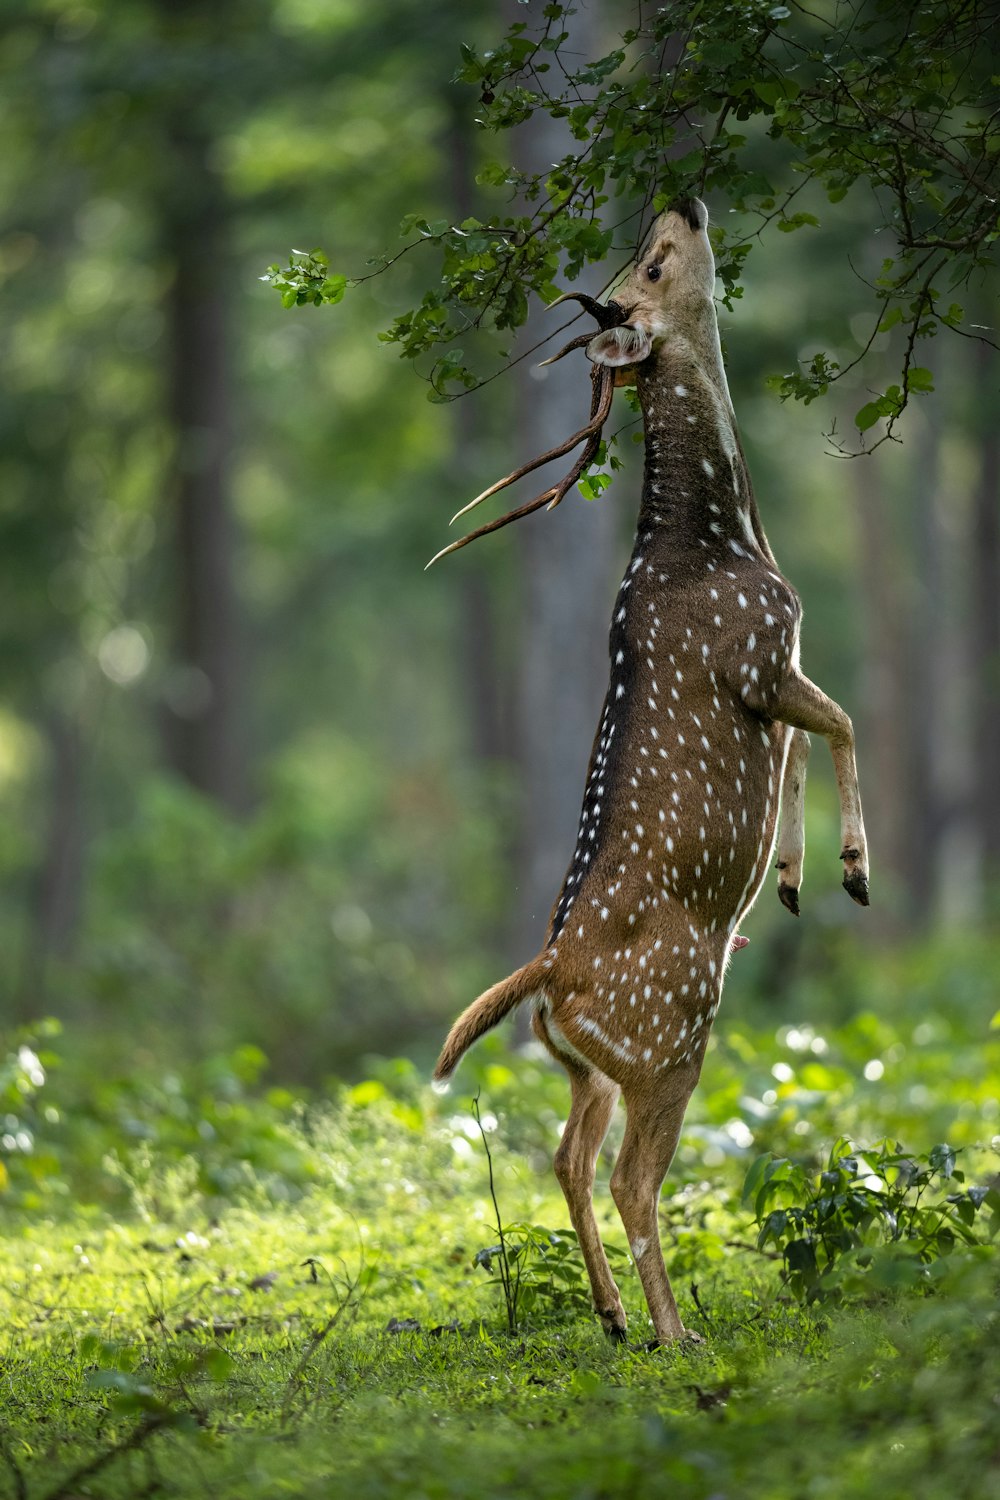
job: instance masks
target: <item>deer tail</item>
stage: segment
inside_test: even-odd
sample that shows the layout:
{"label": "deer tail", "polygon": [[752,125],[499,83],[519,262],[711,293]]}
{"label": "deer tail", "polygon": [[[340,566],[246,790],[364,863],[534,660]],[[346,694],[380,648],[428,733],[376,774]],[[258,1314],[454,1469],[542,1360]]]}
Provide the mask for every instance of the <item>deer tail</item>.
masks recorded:
{"label": "deer tail", "polygon": [[539,990],[548,973],[550,963],[545,954],[541,954],[509,977],[488,989],[462,1013],[451,1028],[436,1065],[433,1076],[435,1083],[444,1083],[450,1076],[469,1047],[486,1032],[496,1026],[514,1007]]}

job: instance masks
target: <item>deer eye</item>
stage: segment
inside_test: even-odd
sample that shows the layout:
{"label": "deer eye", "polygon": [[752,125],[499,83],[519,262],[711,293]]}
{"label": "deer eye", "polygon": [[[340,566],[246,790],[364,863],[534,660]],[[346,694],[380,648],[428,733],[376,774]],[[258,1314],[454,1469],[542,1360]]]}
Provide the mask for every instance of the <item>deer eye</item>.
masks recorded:
{"label": "deer eye", "polygon": [[647,267],[646,273],[649,280],[655,282],[661,278],[662,270],[658,264],[653,264]]}

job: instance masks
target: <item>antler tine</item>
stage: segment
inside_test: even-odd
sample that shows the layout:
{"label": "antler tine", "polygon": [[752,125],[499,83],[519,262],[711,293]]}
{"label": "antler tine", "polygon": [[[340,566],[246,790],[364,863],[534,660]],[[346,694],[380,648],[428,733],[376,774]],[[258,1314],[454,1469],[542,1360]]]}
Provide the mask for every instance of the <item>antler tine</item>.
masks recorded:
{"label": "antler tine", "polygon": [[615,388],[614,370],[608,367],[595,365],[592,372],[593,387],[591,412],[593,432],[581,455],[570,471],[556,487],[547,509],[552,510],[559,504],[595,457],[599,449],[604,424],[610,412]]}
{"label": "antler tine", "polygon": [[575,434],[561,444],[523,465],[509,475],[490,486],[453,516],[451,524],[490,497],[552,460],[564,456],[582,441],[590,436],[594,430],[594,408],[592,403],[591,420]]}
{"label": "antler tine", "polygon": [[627,317],[627,311],[613,300],[603,304],[589,294],[578,292],[566,292],[547,305],[547,311],[569,300],[576,300],[596,320],[601,330],[620,325]]}
{"label": "antler tine", "polygon": [[443,557],[464,547],[482,536],[502,528],[514,521],[539,509],[550,500],[554,492],[554,486],[526,504],[484,525],[440,550],[425,566],[425,571]]}
{"label": "antler tine", "polygon": [[543,368],[555,363],[571,352],[588,344],[595,335],[591,332],[586,332],[576,337],[567,344],[557,353],[540,362],[537,368]]}
{"label": "antler tine", "polygon": [[593,372],[592,420],[588,425],[588,441],[582,453],[562,480],[522,506],[484,525],[440,550],[426,565],[425,571],[441,558],[462,548],[483,536],[498,530],[546,505],[549,510],[558,505],[598,452],[604,422],[610,411],[615,387],[613,369],[596,365]]}

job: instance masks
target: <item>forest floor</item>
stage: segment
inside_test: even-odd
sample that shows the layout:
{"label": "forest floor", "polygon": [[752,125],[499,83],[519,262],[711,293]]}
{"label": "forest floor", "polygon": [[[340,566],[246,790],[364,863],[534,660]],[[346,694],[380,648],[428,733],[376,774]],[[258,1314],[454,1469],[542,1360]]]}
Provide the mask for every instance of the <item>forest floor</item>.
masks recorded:
{"label": "forest floor", "polygon": [[[659,1349],[613,1348],[586,1314],[505,1334],[499,1307],[471,1284],[467,1266],[476,1231],[454,1214],[402,1217],[388,1205],[383,1218],[354,1227],[318,1201],[292,1212],[234,1212],[213,1226],[181,1216],[150,1229],[95,1221],[43,1227],[5,1245],[1,1493],[23,1500],[75,1496],[254,1497],[613,1497],[948,1497],[1000,1495],[1000,1354],[995,1299],[974,1278],[949,1296],[820,1316],[805,1312],[754,1277],[714,1274],[680,1292],[686,1320],[704,1334],[705,1344]],[[635,1279],[622,1284],[637,1340],[646,1333]],[[347,1285],[360,1258],[359,1231],[372,1284],[350,1297]]]}
{"label": "forest floor", "polygon": [[[548,1163],[566,1087],[545,1063],[484,1044],[463,1067],[482,1091],[482,1131],[465,1088],[436,1100],[409,1064],[395,1064],[326,1105],[305,1107],[284,1093],[241,1092],[232,1069],[160,1086],[113,1083],[86,1120],[79,1100],[67,1149],[92,1162],[89,1176],[37,1142],[32,1175],[12,1157],[0,1233],[0,1495],[16,1500],[265,1497],[546,1497],[697,1497],[701,1500],[1000,1497],[999,1137],[989,1141],[997,1105],[997,1032],[928,1030],[873,1035],[869,1017],[819,1039],[799,1030],[754,1040],[734,1029],[713,1052],[660,1207],[665,1247],[684,1321],[703,1341],[649,1350],[649,1320],[606,1185],[614,1140],[599,1164],[596,1204],[630,1319],[631,1344],[610,1345],[592,1314],[580,1260]],[[907,1156],[888,1141],[887,1116],[925,1149]],[[830,1128],[833,1117],[871,1144],[863,1156]],[[958,1154],[914,1131],[945,1126]]]}

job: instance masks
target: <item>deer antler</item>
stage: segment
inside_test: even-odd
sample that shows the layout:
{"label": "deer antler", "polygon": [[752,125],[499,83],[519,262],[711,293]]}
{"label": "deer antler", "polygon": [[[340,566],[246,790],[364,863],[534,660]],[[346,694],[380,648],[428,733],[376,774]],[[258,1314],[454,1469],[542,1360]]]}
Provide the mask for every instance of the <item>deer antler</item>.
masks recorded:
{"label": "deer antler", "polygon": [[[579,443],[593,434],[595,430],[595,420],[600,427],[606,418],[606,413],[597,421],[596,414],[597,408],[592,398],[590,421],[563,443],[529,461],[507,476],[492,485],[456,513],[450,524],[490,497],[513,484],[523,477],[551,461],[568,453]],[[562,352],[563,354],[576,345],[575,341]]]}
{"label": "deer antler", "polygon": [[594,317],[602,331],[621,324],[627,318],[627,311],[612,299],[607,303],[602,303],[585,293],[569,292],[561,295],[548,305],[547,311],[569,300],[577,300],[589,314]]}
{"label": "deer antler", "polygon": [[[483,535],[498,529],[546,505],[551,509],[558,505],[598,452],[604,423],[609,413],[614,389],[614,375],[604,367],[595,366],[592,372],[592,395],[589,421],[569,439],[525,464],[483,491],[453,516],[451,524],[486,500],[547,463],[568,453],[582,441],[587,440],[583,452],[563,479],[527,504],[480,528],[459,541],[442,549],[427,566]],[[604,304],[587,294],[571,292],[557,298],[550,307],[575,299],[594,317],[602,330],[622,324],[628,316],[627,311],[614,301]],[[590,342],[592,335],[587,333],[576,337],[542,364],[549,365]]]}
{"label": "deer antler", "polygon": [[486,524],[439,551],[426,566],[428,568],[441,558],[462,548],[482,536],[497,530],[547,505],[550,510],[557,505],[596,456],[599,449],[603,426],[610,412],[615,386],[613,369],[602,365],[595,365],[592,370],[591,421],[567,442],[530,463],[490,488],[457,515],[463,514],[484,499],[552,459],[563,455],[586,437],[588,441],[581,454],[564,478],[526,504]]}

